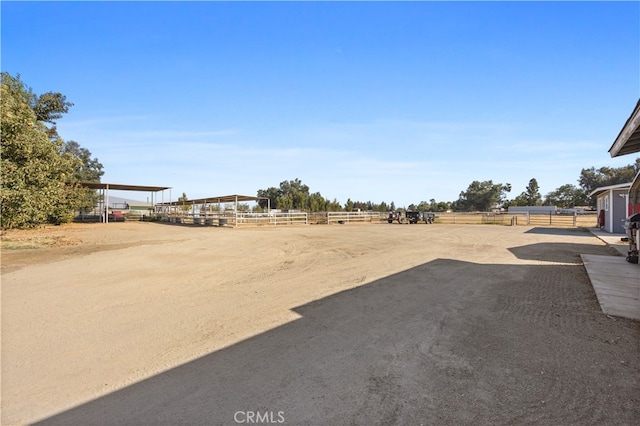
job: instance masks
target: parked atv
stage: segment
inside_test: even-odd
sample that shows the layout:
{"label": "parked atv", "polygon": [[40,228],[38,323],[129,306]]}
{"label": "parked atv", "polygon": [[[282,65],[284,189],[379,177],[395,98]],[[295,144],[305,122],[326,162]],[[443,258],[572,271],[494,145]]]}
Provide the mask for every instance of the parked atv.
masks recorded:
{"label": "parked atv", "polygon": [[435,213],[431,212],[423,212],[422,215],[422,219],[423,219],[425,223],[430,224],[434,223],[435,217]]}
{"label": "parked atv", "polygon": [[414,224],[418,223],[421,218],[421,213],[418,211],[407,211],[405,214],[406,219],[409,224]]}

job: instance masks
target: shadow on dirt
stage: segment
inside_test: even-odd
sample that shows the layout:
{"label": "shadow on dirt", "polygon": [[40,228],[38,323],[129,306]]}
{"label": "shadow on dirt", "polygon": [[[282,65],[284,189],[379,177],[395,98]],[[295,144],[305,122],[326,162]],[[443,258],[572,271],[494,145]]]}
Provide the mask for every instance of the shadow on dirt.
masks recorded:
{"label": "shadow on dirt", "polygon": [[511,252],[519,259],[562,263],[570,263],[583,264],[579,254],[611,255],[619,256],[619,252],[615,248],[605,245],[599,246],[592,244],[560,243],[536,243],[519,247],[514,247],[507,249]]}
{"label": "shadow on dirt", "polygon": [[532,234],[550,235],[571,236],[579,236],[594,237],[587,229],[583,228],[559,228],[535,227],[525,232],[525,233]]}
{"label": "shadow on dirt", "polygon": [[[640,367],[637,346],[640,327],[635,322],[609,319],[601,313],[582,265],[486,265],[439,258],[423,265],[295,308],[301,318],[36,423],[40,425],[103,424],[236,424],[241,423],[336,424],[630,424],[640,417],[640,386],[635,373]],[[522,259],[543,256],[547,245],[535,245],[511,249]],[[567,257],[572,259],[587,248],[580,245],[567,245]]]}

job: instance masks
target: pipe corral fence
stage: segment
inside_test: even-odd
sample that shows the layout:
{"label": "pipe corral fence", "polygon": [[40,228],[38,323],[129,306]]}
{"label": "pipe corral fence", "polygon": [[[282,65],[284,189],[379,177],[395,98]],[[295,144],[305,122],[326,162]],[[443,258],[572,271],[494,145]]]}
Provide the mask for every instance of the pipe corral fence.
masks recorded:
{"label": "pipe corral fence", "polygon": [[150,221],[159,221],[180,224],[211,226],[245,227],[250,226],[275,226],[323,224],[370,223],[379,223],[387,217],[387,213],[369,212],[272,212],[267,213],[233,212],[223,213],[158,213],[143,216],[141,220]]}
{"label": "pipe corral fence", "polygon": [[491,224],[513,226],[541,226],[570,228],[571,227],[592,227],[597,226],[597,212],[567,214],[549,213],[536,214],[532,213],[506,213],[477,212],[473,213],[457,212],[447,212],[445,213],[436,213],[435,223],[450,224]]}
{"label": "pipe corral fence", "polygon": [[[150,209],[146,212],[131,212],[123,210],[124,216],[117,218],[113,216],[109,208],[110,221],[127,220],[155,221],[189,225],[235,227],[264,226],[306,225],[327,224],[331,225],[344,224],[375,224],[386,223],[390,213],[378,212],[303,212],[299,211],[287,212],[274,211],[261,213],[228,211],[220,212],[206,212],[196,213],[176,211],[158,211],[154,212]],[[580,227],[597,227],[597,212],[568,214],[548,213],[543,214],[531,213],[483,212],[436,212],[434,223],[439,224],[488,224],[510,226],[529,226],[573,228]],[[88,212],[76,218],[82,221],[100,221],[99,212]],[[417,224],[425,224],[422,220]]]}
{"label": "pipe corral fence", "polygon": [[166,222],[180,224],[208,226],[236,227],[253,226],[273,226],[296,225],[307,225],[309,222],[308,213],[302,212],[289,213],[285,212],[258,213],[238,212],[228,212],[217,214],[213,213],[201,214],[178,213],[170,214],[159,213],[149,217],[143,217],[142,220]]}
{"label": "pipe corral fence", "polygon": [[324,213],[326,216],[326,223],[329,224],[364,223],[379,223],[388,216],[388,213],[374,212],[328,212]]}

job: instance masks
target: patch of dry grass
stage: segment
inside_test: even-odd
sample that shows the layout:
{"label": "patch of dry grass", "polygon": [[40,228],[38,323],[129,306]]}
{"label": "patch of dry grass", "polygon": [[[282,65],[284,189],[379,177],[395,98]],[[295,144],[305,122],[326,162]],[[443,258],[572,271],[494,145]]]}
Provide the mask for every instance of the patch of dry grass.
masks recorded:
{"label": "patch of dry grass", "polygon": [[14,230],[2,232],[0,236],[0,250],[14,250],[37,249],[49,247],[58,247],[75,245],[81,242],[78,239],[63,235],[59,235],[51,232],[45,228],[26,230]]}

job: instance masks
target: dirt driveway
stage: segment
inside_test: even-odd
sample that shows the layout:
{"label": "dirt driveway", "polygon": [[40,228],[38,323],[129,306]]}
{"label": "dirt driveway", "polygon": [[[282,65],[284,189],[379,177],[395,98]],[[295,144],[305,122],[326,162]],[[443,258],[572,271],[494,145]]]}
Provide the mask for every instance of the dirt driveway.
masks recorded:
{"label": "dirt driveway", "polygon": [[251,229],[199,228],[147,223],[117,223],[52,227],[35,234],[11,233],[3,236],[2,273],[2,424],[175,424],[244,424],[265,423],[325,425],[562,424],[633,424],[640,416],[640,323],[602,315],[579,254],[612,254],[602,242],[585,231],[477,225],[328,225]]}

